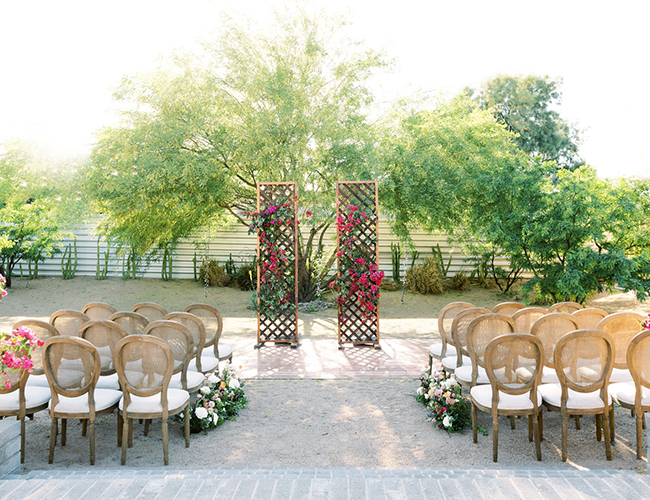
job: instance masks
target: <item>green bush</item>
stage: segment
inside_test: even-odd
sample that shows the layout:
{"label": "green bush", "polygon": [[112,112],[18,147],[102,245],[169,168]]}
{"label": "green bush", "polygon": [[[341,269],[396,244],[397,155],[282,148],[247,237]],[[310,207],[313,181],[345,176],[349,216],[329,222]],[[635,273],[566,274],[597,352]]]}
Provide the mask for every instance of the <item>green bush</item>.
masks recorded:
{"label": "green bush", "polygon": [[230,279],[224,269],[224,268],[220,266],[216,260],[208,260],[210,261],[203,260],[200,270],[200,279],[202,283],[207,283],[208,286],[226,286],[230,284]]}
{"label": "green bush", "polygon": [[416,265],[407,270],[405,278],[407,290],[414,293],[429,294],[439,294],[445,292],[445,285],[439,269],[438,262],[434,257],[428,257],[422,265]]}
{"label": "green bush", "polygon": [[252,261],[241,265],[233,276],[232,279],[232,285],[237,287],[243,291],[255,290],[257,286],[257,261],[255,256]]}
{"label": "green bush", "polygon": [[451,287],[455,289],[463,291],[467,289],[469,282],[469,278],[465,272],[461,270],[456,273],[451,280]]}

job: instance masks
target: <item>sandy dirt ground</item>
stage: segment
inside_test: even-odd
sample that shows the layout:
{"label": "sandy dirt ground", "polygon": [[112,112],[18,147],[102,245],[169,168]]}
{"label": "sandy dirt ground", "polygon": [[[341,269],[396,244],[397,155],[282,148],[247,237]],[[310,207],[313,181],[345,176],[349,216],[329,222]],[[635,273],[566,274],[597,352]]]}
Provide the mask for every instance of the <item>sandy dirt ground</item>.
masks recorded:
{"label": "sandy dirt ground", "polygon": [[[245,389],[250,402],[237,418],[208,433],[192,435],[191,448],[185,449],[180,423],[170,425],[170,465],[177,467],[246,466],[364,466],[389,467],[414,466],[493,466],[491,416],[479,412],[479,423],[490,429],[487,436],[479,435],[478,445],[472,442],[471,428],[462,433],[448,434],[427,421],[427,409],[413,398],[419,381],[407,379],[269,380],[248,380]],[[67,281],[56,278],[43,278],[32,281],[16,279],[9,294],[0,304],[0,328],[6,330],[23,317],[47,319],[52,312],[63,308],[80,309],[86,302],[101,301],[110,303],[120,310],[128,310],[136,302],[149,301],[160,303],[170,311],[181,310],[192,302],[205,302],[215,305],[225,317],[224,337],[256,337],[256,324],[254,312],[246,308],[251,293],[222,288],[205,289],[194,282],[149,280],[124,281],[117,279],[98,281],[86,276]],[[383,292],[381,299],[381,335],[385,338],[437,338],[436,317],[447,302],[464,300],[487,308],[507,299],[495,291],[473,287],[464,292],[451,292],[438,296],[403,295],[399,292]],[[647,460],[635,460],[635,426],[629,412],[618,408],[616,412],[616,439],[611,463],[606,460],[603,442],[596,442],[594,417],[583,417],[581,431],[571,422],[567,467],[646,470]],[[53,466],[47,464],[50,423],[48,413],[41,412],[28,422],[25,471],[53,467],[89,468],[89,444],[77,422],[69,422],[67,446],[57,445]],[[515,430],[502,418],[499,436],[499,466],[562,466],[559,452],[561,425],[559,413],[544,412],[545,439],[542,445],[543,462],[536,462],[533,444],[528,442],[526,420],[518,420]],[[161,424],[155,422],[147,437],[136,423],[134,446],[128,453],[127,466],[162,466]],[[120,452],[116,445],[116,417],[112,415],[100,419],[97,424],[97,467],[119,466]],[[336,335],[336,310],[329,309],[315,314],[300,314],[302,338],[332,337]],[[646,314],[650,311],[650,304],[640,304],[629,294],[596,296],[589,304],[609,311],[634,310]]]}

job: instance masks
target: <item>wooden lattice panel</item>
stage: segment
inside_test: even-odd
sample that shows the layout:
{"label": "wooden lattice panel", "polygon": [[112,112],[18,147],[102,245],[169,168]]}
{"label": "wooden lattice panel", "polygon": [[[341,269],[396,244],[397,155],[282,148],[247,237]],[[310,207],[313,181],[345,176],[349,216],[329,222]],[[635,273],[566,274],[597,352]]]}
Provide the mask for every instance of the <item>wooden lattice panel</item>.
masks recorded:
{"label": "wooden lattice panel", "polygon": [[[274,183],[258,183],[257,190],[257,206],[258,212],[270,206],[275,206],[285,203],[290,203],[292,210],[292,224],[280,226],[280,235],[275,241],[279,250],[283,251],[287,262],[281,262],[280,269],[282,279],[292,287],[292,302],[287,304],[283,310],[281,306],[278,314],[272,317],[262,312],[258,312],[258,345],[267,342],[298,343],[298,315],[297,306],[298,302],[297,285],[297,252],[298,236],[296,215],[297,211],[297,186],[295,182]],[[273,287],[273,280],[277,280],[277,276],[268,272],[264,276],[261,263],[270,258],[268,250],[263,244],[258,229],[257,266],[257,280],[258,306],[260,301],[259,297],[262,287]]]}
{"label": "wooden lattice panel", "polygon": [[[372,266],[376,266],[378,261],[378,249],[377,238],[378,234],[377,199],[377,183],[373,181],[361,182],[337,182],[337,221],[341,217],[346,218],[351,211],[351,207],[357,207],[355,212],[366,214],[367,218],[355,229],[353,238],[339,230],[337,232],[337,240],[339,280],[341,276],[342,261],[347,257],[361,258],[366,263],[362,266],[368,274]],[[346,343],[372,344],[379,345],[379,306],[373,311],[369,313],[361,308],[360,303],[353,298],[338,304],[338,329],[339,345]],[[341,285],[337,289],[341,294]],[[352,280],[347,280],[348,285]]]}

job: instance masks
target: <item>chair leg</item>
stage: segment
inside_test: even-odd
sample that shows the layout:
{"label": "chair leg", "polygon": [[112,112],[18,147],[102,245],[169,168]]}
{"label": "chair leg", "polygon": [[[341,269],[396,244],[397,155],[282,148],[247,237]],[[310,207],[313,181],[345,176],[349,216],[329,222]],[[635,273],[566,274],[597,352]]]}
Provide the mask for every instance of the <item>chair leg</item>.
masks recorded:
{"label": "chair leg", "polygon": [[82,419],[82,437],[85,437],[87,433],[88,422],[85,418],[83,421]]}
{"label": "chair leg", "polygon": [[498,436],[499,428],[498,415],[493,415],[493,461],[497,463],[498,455]]}
{"label": "chair leg", "polygon": [[89,426],[89,430],[90,452],[90,464],[93,465],[95,464],[95,424],[94,419],[90,419]]}
{"label": "chair leg", "polygon": [[471,403],[471,417],[472,421],[473,439],[473,443],[477,443],[478,426],[477,421],[477,408],[473,401]]}
{"label": "chair leg", "polygon": [[164,457],[164,465],[168,465],[169,463],[168,450],[168,424],[166,419],[163,419],[162,424],[163,451]]}
{"label": "chair leg", "polygon": [[189,448],[190,444],[190,414],[189,405],[185,408],[184,417],[184,426],[185,436],[186,448]]}
{"label": "chair leg", "polygon": [[533,427],[534,441],[535,439],[536,456],[538,461],[541,461],[542,457],[541,456],[541,447],[540,442],[541,438],[540,433],[540,427],[539,423],[541,422],[541,410],[539,410],[537,418],[531,415],[530,419],[531,419]]}
{"label": "chair leg", "polygon": [[58,431],[58,423],[56,418],[52,418],[50,436],[50,445],[48,461],[49,465],[53,463],[54,452],[54,448],[56,444],[57,435]]}
{"label": "chair leg", "polygon": [[562,462],[566,462],[567,458],[568,438],[568,416],[565,412],[562,415],[562,433],[561,444]]}
{"label": "chair leg", "polygon": [[66,445],[67,431],[67,419],[62,419],[61,422],[61,446],[65,446]]}
{"label": "chair leg", "polygon": [[603,428],[605,436],[604,436],[606,451],[606,456],[608,461],[611,461],[612,458],[611,453],[610,427],[609,422],[609,411],[605,411],[603,414]]}
{"label": "chair leg", "polygon": [[151,419],[145,419],[144,426],[144,436],[148,436]]}
{"label": "chair leg", "polygon": [[596,440],[600,442],[602,438],[602,418],[600,414],[597,414],[595,418],[596,418]]}
{"label": "chair leg", "polygon": [[517,428],[515,426],[515,417],[514,415],[510,415],[509,418],[511,426],[511,429],[515,430],[513,429]]}
{"label": "chair leg", "polygon": [[615,432],[614,411],[614,405],[610,406],[609,418],[610,438],[611,443],[615,443]]}
{"label": "chair leg", "polygon": [[118,408],[117,413],[117,446],[121,448],[122,440],[122,436],[123,418],[122,413],[121,413]]}
{"label": "chair leg", "polygon": [[133,427],[134,423],[133,419],[127,419],[128,421],[128,446],[129,448],[133,446]]}
{"label": "chair leg", "polygon": [[543,441],[543,407],[539,409],[538,414],[538,422],[539,436],[540,442]]}
{"label": "chair leg", "polygon": [[433,358],[431,354],[429,352],[429,358],[428,365],[431,370],[432,368]]}
{"label": "chair leg", "polygon": [[130,421],[131,419],[123,417],[122,432],[122,446],[121,461],[121,465],[125,465],[129,438],[129,433]]}
{"label": "chair leg", "polygon": [[21,420],[21,463],[25,463],[25,417],[19,420]]}
{"label": "chair leg", "polygon": [[533,440],[533,416],[531,413],[528,417],[528,422],[529,438],[529,442],[532,442]]}
{"label": "chair leg", "polygon": [[581,429],[580,416],[581,415],[575,415],[574,417],[575,421],[576,429],[579,430]]}
{"label": "chair leg", "polygon": [[642,460],[642,443],[643,427],[644,415],[642,411],[641,414],[636,416],[636,441],[637,455],[637,459]]}

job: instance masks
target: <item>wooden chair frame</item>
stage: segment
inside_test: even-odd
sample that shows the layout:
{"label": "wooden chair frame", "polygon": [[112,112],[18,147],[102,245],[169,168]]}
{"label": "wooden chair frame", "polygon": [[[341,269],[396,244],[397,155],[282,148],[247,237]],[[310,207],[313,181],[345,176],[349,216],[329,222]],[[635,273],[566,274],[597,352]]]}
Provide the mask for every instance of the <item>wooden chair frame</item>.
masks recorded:
{"label": "wooden chair frame", "polygon": [[[457,354],[457,367],[461,367],[463,363],[462,356],[466,356],[471,359],[469,352],[467,349],[467,338],[466,331],[462,332],[462,337],[459,331],[459,322],[467,315],[473,314],[477,316],[484,314],[493,314],[489,309],[477,307],[473,307],[464,310],[457,314],[452,324],[452,336]],[[466,343],[462,343],[463,339]]]}
{"label": "wooden chair frame", "polygon": [[[92,320],[100,320],[110,319],[111,315],[117,312],[117,309],[111,305],[107,303],[101,302],[91,302],[83,306],[81,312],[87,316]],[[104,311],[106,311],[107,315],[100,317],[96,317],[92,314],[86,314],[92,309],[98,309]]]}
{"label": "wooden chair frame", "polygon": [[[86,322],[91,321],[89,317],[79,311],[66,309],[68,310],[59,310],[55,312],[51,315],[49,319],[49,323],[55,327],[59,333],[60,336],[73,337],[78,337],[78,333],[81,326]],[[58,319],[63,317],[72,318],[77,320],[79,324],[79,328],[75,331],[71,332],[63,329],[56,324]]]}
{"label": "wooden chair frame", "polygon": [[[156,303],[150,302],[142,302],[132,306],[131,311],[145,316],[150,323],[161,319],[167,314],[167,310],[162,306]],[[149,308],[157,311],[161,316],[161,318],[151,319],[146,315],[137,311],[144,309]]]}
{"label": "wooden chair frame", "polygon": [[437,322],[438,330],[442,344],[440,357],[429,352],[429,367],[431,367],[435,356],[436,359],[443,359],[446,355],[448,344],[454,345],[451,329],[448,333],[443,325],[446,318],[448,311],[460,308],[465,309],[474,307],[474,305],[467,302],[453,302],[446,305],[439,313]]}
{"label": "wooden chair frame", "polygon": [[132,321],[136,321],[141,323],[142,327],[142,332],[139,334],[143,334],[146,327],[149,323],[149,320],[144,316],[138,313],[130,311],[118,311],[109,317],[109,320],[117,323],[125,329],[129,335],[137,335],[138,333],[131,331],[124,325],[123,320],[124,318],[128,318]]}

